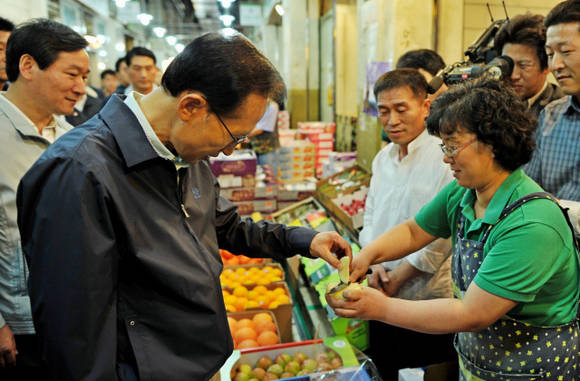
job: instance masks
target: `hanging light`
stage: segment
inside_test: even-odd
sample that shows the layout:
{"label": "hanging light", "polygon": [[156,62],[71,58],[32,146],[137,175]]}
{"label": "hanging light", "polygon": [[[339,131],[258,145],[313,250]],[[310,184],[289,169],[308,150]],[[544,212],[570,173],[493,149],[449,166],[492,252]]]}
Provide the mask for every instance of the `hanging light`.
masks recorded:
{"label": "hanging light", "polygon": [[166,28],[160,27],[154,27],[153,29],[153,33],[159,38],[163,38],[165,35],[167,31]]}
{"label": "hanging light", "polygon": [[169,45],[174,46],[177,42],[177,38],[175,36],[171,35],[166,37],[166,40]]}
{"label": "hanging light", "polygon": [[148,24],[152,21],[153,17],[151,14],[145,13],[141,13],[137,15],[137,19],[145,26],[150,25]]}
{"label": "hanging light", "polygon": [[235,17],[231,15],[220,15],[219,18],[221,20],[225,27],[230,27],[235,19]]}
{"label": "hanging light", "polygon": [[218,0],[223,8],[226,9],[230,8],[230,7],[235,0]]}
{"label": "hanging light", "polygon": [[175,48],[179,54],[180,53],[184,50],[185,47],[184,44],[180,43],[176,43],[175,46]]}
{"label": "hanging light", "polygon": [[115,2],[116,6],[120,8],[124,8],[126,4],[126,0],[115,0]]}
{"label": "hanging light", "polygon": [[285,12],[285,11],[281,3],[279,3],[275,5],[275,11],[281,16],[283,16]]}

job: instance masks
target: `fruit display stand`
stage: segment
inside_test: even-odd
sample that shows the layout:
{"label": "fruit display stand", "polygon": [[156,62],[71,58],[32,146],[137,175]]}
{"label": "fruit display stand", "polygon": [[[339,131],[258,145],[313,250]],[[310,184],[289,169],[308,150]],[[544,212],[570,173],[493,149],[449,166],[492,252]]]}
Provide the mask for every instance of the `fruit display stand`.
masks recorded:
{"label": "fruit display stand", "polygon": [[[230,327],[230,331],[234,340],[234,349],[241,349],[264,346],[280,344],[280,333],[276,319],[273,313],[268,310],[250,310],[252,311],[228,312],[228,322]],[[248,340],[245,345],[244,342],[245,340]]]}

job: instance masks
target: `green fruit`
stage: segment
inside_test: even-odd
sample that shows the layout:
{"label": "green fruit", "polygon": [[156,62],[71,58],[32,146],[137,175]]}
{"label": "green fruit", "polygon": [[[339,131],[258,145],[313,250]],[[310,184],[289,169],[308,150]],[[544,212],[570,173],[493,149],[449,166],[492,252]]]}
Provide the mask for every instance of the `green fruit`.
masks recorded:
{"label": "green fruit", "polygon": [[274,362],[273,361],[270,357],[266,356],[264,356],[257,360],[256,366],[257,368],[261,368],[265,370],[269,368]]}
{"label": "green fruit", "polygon": [[330,365],[331,365],[333,369],[337,369],[341,368],[343,364],[342,363],[341,359],[337,357],[334,358],[330,360]]}
{"label": "green fruit", "polygon": [[329,371],[333,369],[333,367],[327,362],[322,362],[318,364],[317,371]]}
{"label": "green fruit", "polygon": [[263,380],[267,371],[262,368],[257,367],[252,370],[252,375],[259,380]]}
{"label": "green fruit", "polygon": [[342,265],[340,270],[339,271],[339,277],[342,283],[347,284],[349,283],[350,271],[350,258],[347,256],[345,256],[340,259],[341,265]]}
{"label": "green fruit", "polygon": [[334,299],[344,300],[344,298],[343,293],[348,290],[361,290],[362,286],[358,283],[354,282],[356,283],[351,283],[346,287],[339,290],[329,295]]}
{"label": "green fruit", "polygon": [[243,373],[237,373],[237,374],[234,379],[234,381],[247,381],[249,380],[251,376],[249,374]]}
{"label": "green fruit", "polygon": [[308,371],[308,373],[312,372],[313,371],[317,368],[318,364],[315,360],[308,358],[304,360],[304,361],[302,364],[302,369]]}
{"label": "green fruit", "polygon": [[280,379],[291,378],[295,376],[293,373],[289,372],[285,372],[281,374]]}
{"label": "green fruit", "polygon": [[271,380],[275,380],[279,379],[278,375],[271,373],[267,372],[269,373],[266,373],[264,380],[267,381]]}
{"label": "green fruit", "polygon": [[240,372],[246,374],[250,375],[252,371],[252,367],[250,365],[246,364],[242,364],[239,369]]}
{"label": "green fruit", "polygon": [[277,364],[272,364],[267,370],[268,373],[271,373],[277,375],[275,376],[280,376],[284,371],[281,365]]}
{"label": "green fruit", "polygon": [[300,365],[298,362],[294,361],[291,361],[286,364],[285,369],[284,367],[285,372],[292,373],[294,376],[300,369]]}
{"label": "green fruit", "polygon": [[294,355],[294,361],[298,362],[300,364],[304,363],[302,362],[308,357],[302,352],[296,352]]}

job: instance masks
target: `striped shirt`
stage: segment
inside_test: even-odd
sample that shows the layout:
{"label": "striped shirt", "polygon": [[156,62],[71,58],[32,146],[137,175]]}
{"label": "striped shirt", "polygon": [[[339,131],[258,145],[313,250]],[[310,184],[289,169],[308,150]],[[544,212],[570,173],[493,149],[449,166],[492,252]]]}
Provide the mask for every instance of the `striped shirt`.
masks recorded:
{"label": "striped shirt", "polygon": [[536,133],[537,147],[530,162],[524,168],[525,172],[547,191],[553,194],[559,199],[580,201],[580,104],[571,96],[566,96],[547,105],[541,113],[538,120],[538,129]]}

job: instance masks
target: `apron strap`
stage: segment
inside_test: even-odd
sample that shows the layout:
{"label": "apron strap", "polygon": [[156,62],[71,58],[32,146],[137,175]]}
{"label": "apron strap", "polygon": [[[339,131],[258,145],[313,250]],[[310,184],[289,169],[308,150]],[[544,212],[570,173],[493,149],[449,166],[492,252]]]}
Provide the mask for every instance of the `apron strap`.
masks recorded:
{"label": "apron strap", "polygon": [[515,201],[506,207],[501,213],[496,224],[502,220],[508,215],[515,209],[527,202],[538,199],[545,199],[553,201],[560,208],[571,231],[575,247],[578,253],[580,250],[580,244],[576,237],[575,232],[568,213],[569,208],[565,208],[560,205],[557,199],[551,194],[547,192],[535,192],[527,195]]}

